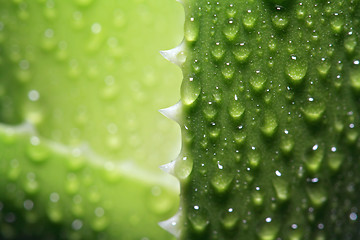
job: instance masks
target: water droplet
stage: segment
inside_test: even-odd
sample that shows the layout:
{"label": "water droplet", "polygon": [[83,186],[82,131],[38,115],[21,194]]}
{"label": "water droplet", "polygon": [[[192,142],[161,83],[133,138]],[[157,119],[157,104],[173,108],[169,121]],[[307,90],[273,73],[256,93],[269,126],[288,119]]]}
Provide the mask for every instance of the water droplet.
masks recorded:
{"label": "water droplet", "polygon": [[259,235],[260,240],[272,240],[276,239],[278,231],[279,231],[279,226],[273,221],[269,222],[266,222],[261,228],[258,232],[258,237]]}
{"label": "water droplet", "polygon": [[233,175],[228,171],[221,169],[222,170],[218,170],[217,172],[211,180],[211,183],[217,193],[222,194],[228,191],[233,180]]}
{"label": "water droplet", "polygon": [[224,55],[225,51],[224,47],[220,43],[216,43],[214,47],[213,45],[212,55],[215,59],[216,60],[221,60]]}
{"label": "water droplet", "polygon": [[238,131],[240,132],[235,132],[234,135],[234,139],[236,144],[240,146],[244,144],[245,142],[246,137],[246,133],[242,131]]}
{"label": "water droplet", "polygon": [[284,16],[277,14],[272,17],[272,22],[275,27],[280,30],[281,30],[285,29],[288,24],[288,18]]}
{"label": "water droplet", "polygon": [[360,71],[359,69],[355,69],[350,71],[350,79],[351,83],[350,81],[351,86],[356,92],[360,92]]}
{"label": "water droplet", "polygon": [[80,185],[76,175],[72,173],[71,173],[69,174],[68,174],[66,183],[65,184],[65,188],[66,192],[70,195],[74,195],[75,194],[79,191]]}
{"label": "water droplet", "polygon": [[254,191],[252,194],[251,198],[252,202],[255,207],[259,207],[263,206],[264,201],[264,197],[262,193],[259,191]]}
{"label": "water droplet", "polygon": [[270,137],[274,136],[275,133],[277,129],[278,125],[277,120],[275,114],[271,113],[266,113],[264,116],[264,121],[262,126],[261,129],[262,132],[265,136]]}
{"label": "water droplet", "polygon": [[201,86],[199,80],[198,80],[191,77],[188,79],[184,79],[181,86],[181,95],[182,101],[184,105],[189,106],[193,104],[197,99],[199,97],[201,90]]}
{"label": "water droplet", "polygon": [[307,72],[307,63],[303,62],[299,61],[301,60],[296,60],[296,58],[290,61],[286,67],[286,73],[290,78],[291,82],[294,84],[299,84],[305,76]]}
{"label": "water droplet", "polygon": [[301,108],[302,111],[306,120],[310,123],[316,123],[320,121],[326,109],[326,105],[321,102],[312,101],[308,102],[307,102],[305,107]]}
{"label": "water droplet", "polygon": [[97,189],[98,188],[92,188],[88,193],[88,198],[91,203],[98,203],[100,201],[101,197],[101,195]]}
{"label": "water droplet", "polygon": [[67,166],[70,171],[77,171],[83,168],[85,164],[85,159],[84,155],[83,155],[81,150],[77,148],[76,148],[72,150],[71,157],[70,155],[67,159]]}
{"label": "water droplet", "polygon": [[315,173],[319,171],[322,161],[324,157],[324,149],[318,145],[316,143],[312,148],[307,151],[305,157],[305,165],[308,171],[312,173]]}
{"label": "water droplet", "polygon": [[223,76],[225,79],[226,80],[231,80],[233,77],[235,70],[235,68],[230,64],[224,64],[226,65],[222,67],[222,71],[221,71]]}
{"label": "water droplet", "polygon": [[347,53],[352,54],[354,52],[355,48],[357,45],[356,37],[354,35],[350,35],[352,36],[347,37],[344,42],[344,46],[347,52]]}
{"label": "water droplet", "polygon": [[278,178],[274,178],[272,182],[277,196],[278,200],[283,201],[287,201],[289,198],[289,183],[283,179],[279,177]]}
{"label": "water droplet", "polygon": [[18,160],[14,159],[10,161],[9,168],[7,172],[7,176],[8,180],[12,181],[16,181],[18,178],[21,172],[20,164],[19,164]]}
{"label": "water droplet", "polygon": [[36,181],[36,176],[35,174],[30,172],[31,173],[28,173],[25,181],[23,186],[24,190],[26,193],[31,195],[37,193],[39,190],[39,184],[37,180]]}
{"label": "water droplet", "polygon": [[348,129],[346,133],[346,139],[349,144],[355,144],[357,140],[359,135],[358,130],[352,129]]}
{"label": "water droplet", "polygon": [[190,209],[188,218],[194,230],[198,233],[203,233],[206,229],[210,222],[208,219],[208,215],[206,209],[200,206],[201,207],[195,208],[197,209],[193,208]]}
{"label": "water droplet", "polygon": [[97,232],[101,232],[105,230],[108,226],[109,225],[109,221],[107,217],[104,215],[105,216],[97,217],[92,221],[91,226],[93,230]]}
{"label": "water droplet", "polygon": [[77,219],[75,219],[72,223],[71,225],[74,230],[77,231],[81,229],[83,225],[83,222],[81,220]]}
{"label": "water droplet", "polygon": [[251,51],[245,44],[241,44],[237,46],[236,47],[233,51],[233,53],[235,57],[236,60],[241,63],[245,63],[248,59],[250,55]]}
{"label": "water droplet", "polygon": [[190,20],[185,21],[185,29],[184,33],[185,39],[189,42],[194,42],[197,40],[199,32],[199,27],[198,22],[195,18],[191,17]]}
{"label": "water droplet", "polygon": [[229,41],[233,41],[236,37],[239,30],[239,28],[237,24],[235,23],[230,23],[226,24],[223,28],[223,33],[225,36]]}
{"label": "water droplet", "polygon": [[248,158],[248,162],[251,168],[257,168],[260,163],[261,158],[260,154],[256,151],[251,151],[250,153],[249,151]]}
{"label": "water droplet", "polygon": [[244,27],[248,30],[253,30],[255,26],[257,18],[257,17],[253,11],[251,10],[247,10],[245,14],[243,14],[243,18],[242,20]]}
{"label": "water droplet", "polygon": [[225,213],[223,213],[221,217],[221,221],[222,225],[225,229],[230,230],[234,229],[234,228],[237,224],[239,219],[238,215],[235,210],[236,209],[230,208],[228,209],[226,209]]}
{"label": "water droplet", "polygon": [[[317,186],[318,184],[316,183],[315,182],[315,186],[308,186],[306,189],[308,196],[312,204],[316,207],[321,207],[327,200],[327,193],[325,189],[319,186]],[[314,183],[310,183],[313,184],[314,184]]]}
{"label": "water droplet", "polygon": [[44,33],[43,37],[41,41],[41,48],[46,51],[51,51],[56,48],[57,42],[57,41],[54,36],[54,30],[52,29],[46,29]]}
{"label": "water droplet", "polygon": [[158,186],[153,186],[155,187],[152,187],[146,200],[148,206],[151,212],[160,216],[170,212],[172,209],[173,204],[172,200],[169,196],[168,192]]}
{"label": "water droplet", "polygon": [[212,121],[211,126],[209,129],[209,135],[213,140],[218,138],[220,136],[220,132],[221,132],[219,127],[213,122]]}
{"label": "water droplet", "polygon": [[38,137],[34,136],[32,136],[27,148],[27,154],[30,159],[31,160],[35,163],[41,163],[48,159],[49,155],[50,155],[50,151],[47,145],[41,141],[40,140]]}
{"label": "water droplet", "polygon": [[230,4],[228,8],[226,10],[227,15],[229,18],[233,18],[236,14],[237,13],[236,9],[233,4]]}
{"label": "water droplet", "polygon": [[174,173],[175,171],[175,175],[180,181],[184,181],[188,180],[193,168],[193,160],[189,157],[185,156],[177,159],[175,164],[175,168]]}
{"label": "water droplet", "polygon": [[232,119],[236,120],[240,120],[242,117],[245,111],[245,109],[244,105],[240,103],[241,102],[234,100],[236,101],[231,101],[229,107],[229,113],[232,118]]}
{"label": "water droplet", "polygon": [[292,151],[294,147],[295,144],[293,138],[289,136],[288,136],[281,138],[280,148],[282,152],[286,155],[289,155]]}
{"label": "water droplet", "polygon": [[301,240],[303,239],[303,235],[304,235],[302,230],[298,226],[298,224],[292,224],[291,227],[292,230],[291,231],[289,234],[289,240]]}
{"label": "water droplet", "polygon": [[47,215],[50,221],[54,223],[60,223],[63,219],[63,215],[62,210],[59,205],[58,203],[49,203],[48,207],[47,208]]}
{"label": "water droplet", "polygon": [[31,211],[32,210],[34,206],[34,202],[28,199],[24,201],[24,205],[23,203],[25,209],[29,211]]}
{"label": "water droplet", "polygon": [[251,76],[250,81],[251,86],[254,91],[258,92],[262,91],[265,87],[265,84],[267,80],[264,74],[263,74],[258,71],[257,70],[256,74]]}
{"label": "water droplet", "polygon": [[341,33],[343,31],[344,21],[342,17],[338,14],[337,15],[335,14],[333,19],[330,21],[330,25],[333,32],[337,34]]}
{"label": "water droplet", "polygon": [[331,67],[330,63],[326,62],[327,61],[322,61],[319,65],[318,63],[317,70],[318,72],[321,77],[324,78],[326,77]]}
{"label": "water droplet", "polygon": [[209,102],[205,104],[203,110],[204,115],[207,120],[210,121],[214,120],[214,119],[217,114],[217,108],[215,107],[215,103],[213,102]]}

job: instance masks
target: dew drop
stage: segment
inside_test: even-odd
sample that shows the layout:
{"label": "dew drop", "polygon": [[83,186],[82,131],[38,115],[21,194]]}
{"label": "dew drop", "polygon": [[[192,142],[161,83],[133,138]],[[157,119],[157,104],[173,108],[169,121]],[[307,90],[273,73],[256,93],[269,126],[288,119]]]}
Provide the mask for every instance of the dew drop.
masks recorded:
{"label": "dew drop", "polygon": [[238,62],[243,63],[247,62],[248,59],[250,55],[251,51],[248,47],[243,44],[239,44],[241,45],[236,46],[232,53],[235,57],[235,58]]}
{"label": "dew drop", "polygon": [[265,86],[265,84],[267,80],[265,76],[266,75],[264,75],[260,73],[256,72],[256,74],[251,76],[250,81],[251,86],[254,91],[259,92],[263,90]]}
{"label": "dew drop", "polygon": [[244,26],[247,30],[253,30],[255,26],[257,18],[257,17],[253,11],[249,10],[248,9],[244,15],[243,13],[243,17],[242,21]]}
{"label": "dew drop", "polygon": [[306,189],[308,196],[312,204],[316,207],[321,207],[327,200],[327,193],[325,189],[319,186],[308,186]]}
{"label": "dew drop", "polygon": [[210,222],[208,218],[208,216],[207,211],[201,206],[197,208],[198,209],[193,208],[189,211],[189,215],[188,218],[190,222],[192,227],[196,232],[201,234],[202,233],[205,231]]}
{"label": "dew drop", "polygon": [[261,156],[260,155],[257,151],[251,151],[248,155],[248,162],[251,168],[257,168],[260,163]]}
{"label": "dew drop", "polygon": [[231,101],[229,107],[229,114],[232,118],[234,120],[240,120],[242,117],[245,111],[245,109],[244,105],[240,103],[241,102],[234,100],[236,101]]}
{"label": "dew drop", "polygon": [[357,45],[356,37],[354,35],[350,35],[352,36],[347,37],[344,42],[344,46],[347,52],[347,53],[352,54],[354,51]]}
{"label": "dew drop", "polygon": [[319,72],[320,77],[324,78],[328,75],[329,69],[330,71],[331,66],[328,62],[324,61],[325,62],[320,62],[322,63],[318,64],[317,68],[318,74]]}
{"label": "dew drop", "polygon": [[354,91],[359,92],[360,92],[360,70],[358,69],[354,69],[350,71],[350,81],[351,87],[352,87]]}
{"label": "dew drop", "polygon": [[323,148],[316,144],[310,149],[309,149],[305,155],[305,165],[307,170],[312,173],[317,173],[319,170],[324,157],[324,152]]}
{"label": "dew drop", "polygon": [[233,180],[233,176],[230,172],[223,170],[219,170],[217,174],[215,174],[211,181],[212,186],[213,186],[217,193],[222,194],[228,191]]}
{"label": "dew drop", "polygon": [[320,121],[326,109],[326,105],[321,102],[318,102],[313,101],[306,103],[306,106],[301,109],[304,115],[305,119],[306,120],[310,123],[316,123]]}
{"label": "dew drop", "polygon": [[71,225],[74,230],[77,231],[81,229],[83,225],[83,222],[81,220],[77,219],[75,219],[72,223]]}
{"label": "dew drop", "polygon": [[221,219],[221,223],[224,228],[228,230],[232,230],[237,224],[239,219],[238,215],[234,209],[232,208],[230,208],[226,210],[225,213],[222,214]]}
{"label": "dew drop", "polygon": [[295,144],[293,138],[289,136],[288,136],[281,138],[280,147],[281,151],[286,155],[289,155],[292,151],[294,147]]}
{"label": "dew drop", "polygon": [[333,172],[337,172],[340,168],[344,160],[344,155],[338,152],[330,152],[327,159],[328,161],[328,165]]}
{"label": "dew drop", "polygon": [[79,148],[76,148],[72,150],[71,154],[72,155],[67,158],[67,168],[71,171],[77,171],[83,168],[85,164],[85,158],[82,152]]}
{"label": "dew drop", "polygon": [[199,32],[199,27],[198,22],[195,18],[191,17],[190,20],[185,21],[185,29],[184,33],[185,39],[189,42],[194,42],[197,40]]}
{"label": "dew drop", "polygon": [[199,81],[198,80],[191,77],[188,79],[184,79],[184,80],[181,86],[181,95],[182,101],[184,105],[189,106],[193,104],[198,98],[200,94],[201,90],[201,86]]}
{"label": "dew drop", "polygon": [[237,24],[233,23],[230,23],[226,24],[223,28],[223,33],[227,40],[228,39],[229,41],[233,41],[236,37],[239,30],[239,26],[238,28]]}
{"label": "dew drop", "polygon": [[67,179],[65,185],[65,191],[70,195],[74,195],[79,191],[80,185],[76,175],[72,173],[70,174],[68,174]]}
{"label": "dew drop", "polygon": [[258,234],[260,240],[275,240],[277,236],[277,234],[279,230],[279,226],[275,223],[272,220],[271,222],[267,222],[259,229]]}
{"label": "dew drop", "polygon": [[213,140],[218,138],[220,136],[220,132],[221,132],[219,127],[213,122],[209,130],[209,135]]}
{"label": "dew drop", "polygon": [[107,217],[104,215],[105,216],[97,217],[92,221],[91,226],[92,229],[97,232],[101,232],[105,230],[108,226],[109,225],[109,221]]}
{"label": "dew drop", "polygon": [[225,65],[224,67],[223,65],[222,72],[221,70],[223,76],[225,79],[226,80],[231,80],[233,77],[235,70],[235,68],[231,65]]}
{"label": "dew drop", "polygon": [[278,123],[275,114],[271,113],[266,113],[264,117],[264,121],[262,126],[261,129],[262,133],[267,137],[273,137],[277,129],[278,125]]}
{"label": "dew drop", "polygon": [[50,151],[47,145],[41,141],[40,140],[38,137],[34,136],[30,138],[32,139],[28,145],[27,150],[27,154],[30,160],[35,163],[41,163],[48,159],[49,155],[50,155]]}
{"label": "dew drop", "polygon": [[238,132],[235,132],[234,135],[234,139],[236,144],[240,146],[244,144],[246,139],[246,133],[242,131]]}
{"label": "dew drop", "polygon": [[286,74],[289,76],[291,83],[295,84],[299,84],[303,79],[305,76],[307,72],[307,65],[305,62],[301,62],[300,60],[293,59],[286,67]]}
{"label": "dew drop", "polygon": [[26,200],[25,200],[23,204],[25,209],[29,211],[31,211],[32,210],[34,206],[34,202],[28,199]]}
{"label": "dew drop", "polygon": [[288,18],[284,17],[286,16],[277,15],[279,14],[272,16],[272,22],[275,27],[280,30],[281,30],[285,29],[288,24]]}
{"label": "dew drop", "polygon": [[214,120],[214,119],[217,114],[217,108],[215,107],[215,103],[211,102],[209,102],[205,104],[203,110],[204,115],[207,120],[210,121]]}
{"label": "dew drop", "polygon": [[216,60],[221,60],[224,55],[225,51],[224,46],[223,48],[222,44],[218,43],[217,44],[216,43],[214,47],[213,45],[213,50],[211,51],[212,55],[215,59]]}
{"label": "dew drop", "polygon": [[33,173],[28,173],[25,181],[23,187],[25,192],[28,194],[32,195],[38,192],[39,190],[39,184],[37,180],[36,179],[36,175]]}
{"label": "dew drop", "polygon": [[264,201],[264,197],[262,193],[259,191],[255,191],[252,193],[251,200],[252,202],[255,207],[259,207],[263,206]]}
{"label": "dew drop", "polygon": [[121,176],[121,175],[118,169],[114,163],[109,161],[104,164],[104,169],[103,176],[104,180],[108,182],[109,183],[114,183],[120,180]]}
{"label": "dew drop", "polygon": [[339,15],[335,15],[333,19],[330,21],[330,25],[332,30],[335,34],[338,34],[342,32],[344,28],[343,29],[344,23],[344,22],[343,18]]}
{"label": "dew drop", "polygon": [[180,181],[184,181],[188,180],[193,168],[193,161],[190,157],[184,156],[185,157],[178,158],[175,163],[175,167],[174,171],[175,175]]}
{"label": "dew drop", "polygon": [[62,221],[63,219],[63,215],[62,210],[59,205],[59,204],[50,203],[47,208],[47,210],[46,212],[48,217],[50,221],[54,223],[58,223]]}
{"label": "dew drop", "polygon": [[272,182],[276,193],[277,198],[281,201],[287,201],[289,198],[289,183],[286,181],[280,178],[274,178]]}
{"label": "dew drop", "polygon": [[7,172],[7,176],[8,180],[12,181],[16,181],[18,179],[21,172],[21,170],[19,162],[17,159],[14,159],[10,161],[9,168]]}

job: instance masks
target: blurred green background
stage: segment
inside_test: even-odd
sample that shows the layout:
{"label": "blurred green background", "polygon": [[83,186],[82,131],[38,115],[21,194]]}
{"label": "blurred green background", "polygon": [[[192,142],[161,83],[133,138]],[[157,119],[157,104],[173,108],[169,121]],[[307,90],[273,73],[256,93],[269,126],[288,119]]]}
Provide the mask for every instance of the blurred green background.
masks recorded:
{"label": "blurred green background", "polygon": [[183,36],[183,7],[173,0],[0,0],[0,239],[136,239],[141,240],[173,238],[158,226],[157,222],[171,217],[178,209],[178,183],[173,177],[161,172],[158,167],[175,158],[180,150],[180,131],[177,125],[159,114],[157,110],[178,102],[181,79],[181,69],[162,58],[158,51],[178,46]]}

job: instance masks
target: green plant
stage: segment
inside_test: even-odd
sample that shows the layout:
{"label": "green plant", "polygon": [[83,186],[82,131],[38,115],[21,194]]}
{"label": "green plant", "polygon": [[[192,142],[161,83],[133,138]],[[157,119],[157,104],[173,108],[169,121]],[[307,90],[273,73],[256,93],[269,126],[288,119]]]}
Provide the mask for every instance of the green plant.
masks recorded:
{"label": "green plant", "polygon": [[[230,1],[185,0],[185,40],[176,50],[162,52],[165,57],[181,66],[184,78],[181,88],[181,102],[162,112],[180,123],[183,137],[181,153],[177,159],[163,168],[176,176],[181,182],[181,209],[177,215],[162,225],[181,239],[357,239],[359,235],[358,207],[359,203],[359,91],[359,4],[357,0],[317,1],[264,0]],[[176,89],[176,69],[165,63],[155,52],[180,40],[171,38],[178,19],[172,17],[177,4],[162,0],[101,1],[85,0],[64,1],[40,0],[33,2],[23,0],[3,1],[0,5],[0,117],[2,123],[0,130],[0,235],[6,239],[169,239],[170,235],[156,227],[156,222],[169,216],[177,206],[177,191],[171,177],[160,175],[156,168],[173,154],[172,143],[176,141],[177,134],[168,132],[171,123],[155,115],[155,109],[162,108],[165,101],[176,102],[180,97],[167,89]],[[167,134],[172,136],[171,142],[164,139]]]}
{"label": "green plant", "polygon": [[157,110],[179,99],[180,71],[160,56],[159,49],[173,45],[181,40],[181,22],[183,11],[178,3],[165,0],[148,1],[136,0],[123,1],[63,0],[8,1],[0,0],[0,129],[0,239],[171,239],[171,235],[161,229],[156,223],[175,213],[178,203],[178,185],[174,178],[163,173],[157,166],[165,163],[177,153],[178,132],[175,125],[161,116]]}
{"label": "green plant", "polygon": [[181,126],[183,147],[179,158],[167,166],[168,171],[175,175],[181,183],[181,206],[178,215],[161,224],[180,239],[259,239],[264,240],[287,239],[356,239],[360,237],[358,214],[359,201],[359,156],[360,150],[359,131],[360,117],[359,112],[360,50],[359,46],[360,8],[359,1],[319,1],[315,0],[293,1],[256,1],[215,1],[185,0],[184,4],[185,12],[185,40],[181,46],[164,54],[172,61],[181,66],[184,78],[181,88],[181,103],[167,110],[169,116],[181,115],[175,119]]}

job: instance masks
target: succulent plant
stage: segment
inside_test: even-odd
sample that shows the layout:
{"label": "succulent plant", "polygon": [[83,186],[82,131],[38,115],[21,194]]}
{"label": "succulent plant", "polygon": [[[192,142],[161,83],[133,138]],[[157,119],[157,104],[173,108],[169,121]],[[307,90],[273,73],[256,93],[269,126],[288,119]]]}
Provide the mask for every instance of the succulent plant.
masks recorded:
{"label": "succulent plant", "polygon": [[[162,52],[162,56],[181,67],[183,80],[180,88],[181,71],[160,57],[158,51],[181,41],[181,5],[171,0],[137,0],[121,1],[77,0],[69,1],[39,0],[35,1],[13,0],[0,3],[0,239],[128,239],[133,240],[168,239],[195,240],[200,239],[245,240],[360,239],[359,205],[360,101],[360,4],[358,0],[325,1],[321,0],[217,0],[181,0],[185,11],[184,39],[180,45],[172,50]],[[177,146],[179,132],[175,125],[155,111],[179,100],[175,105],[159,111],[181,125],[181,147]],[[175,213],[179,205],[177,181],[157,168],[172,158],[176,159],[160,168],[176,176],[180,183],[180,209]],[[175,237],[158,227],[156,223],[172,216],[159,224]]]}

